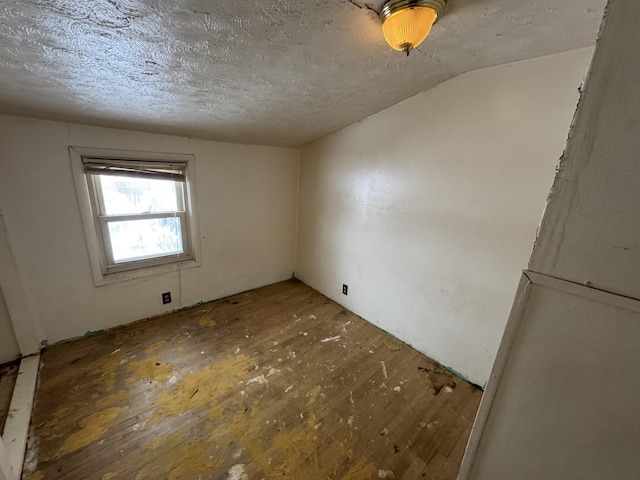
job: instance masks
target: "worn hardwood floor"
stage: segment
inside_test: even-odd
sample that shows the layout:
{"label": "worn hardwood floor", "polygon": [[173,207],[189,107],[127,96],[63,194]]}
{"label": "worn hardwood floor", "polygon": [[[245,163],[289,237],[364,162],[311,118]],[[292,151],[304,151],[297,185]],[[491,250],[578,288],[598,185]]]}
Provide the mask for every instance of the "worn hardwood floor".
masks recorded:
{"label": "worn hardwood floor", "polygon": [[47,348],[43,355],[23,479],[111,480],[120,479],[216,479],[237,480],[260,479],[455,479],[481,394],[479,389],[454,376],[429,359],[297,281],[289,281],[168,315],[117,328],[106,333]]}

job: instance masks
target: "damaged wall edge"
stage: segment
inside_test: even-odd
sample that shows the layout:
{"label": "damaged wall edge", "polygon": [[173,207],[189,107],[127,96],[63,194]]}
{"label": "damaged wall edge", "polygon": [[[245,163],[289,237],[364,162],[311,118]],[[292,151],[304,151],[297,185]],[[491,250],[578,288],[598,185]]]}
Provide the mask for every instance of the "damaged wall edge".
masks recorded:
{"label": "damaged wall edge", "polygon": [[526,307],[531,290],[534,285],[564,292],[601,303],[624,309],[635,311],[640,311],[640,299],[631,298],[559,278],[524,269],[518,291],[500,346],[493,369],[479,408],[465,452],[458,480],[468,480],[486,423],[490,414],[492,405],[498,391],[501,378],[504,371]]}
{"label": "damaged wall edge", "polygon": [[521,321],[533,283],[523,270],[510,315],[499,347],[498,352],[477,413],[465,451],[459,474],[458,480],[466,480],[469,476],[491,409],[494,400],[499,387],[501,377],[503,373]]}

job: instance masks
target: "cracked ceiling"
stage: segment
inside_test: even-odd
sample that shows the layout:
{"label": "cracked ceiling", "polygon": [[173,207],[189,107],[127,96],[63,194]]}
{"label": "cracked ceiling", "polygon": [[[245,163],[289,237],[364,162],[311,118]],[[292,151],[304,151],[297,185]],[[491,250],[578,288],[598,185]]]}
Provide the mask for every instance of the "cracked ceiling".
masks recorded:
{"label": "cracked ceiling", "polygon": [[604,9],[605,0],[540,0],[536,2],[505,0],[451,0],[441,20],[435,25],[428,39],[408,57],[391,49],[384,40],[376,13],[383,1],[333,0],[208,1],[198,0],[5,0],[0,7],[0,113],[181,135],[239,143],[299,147],[468,71],[593,45]]}

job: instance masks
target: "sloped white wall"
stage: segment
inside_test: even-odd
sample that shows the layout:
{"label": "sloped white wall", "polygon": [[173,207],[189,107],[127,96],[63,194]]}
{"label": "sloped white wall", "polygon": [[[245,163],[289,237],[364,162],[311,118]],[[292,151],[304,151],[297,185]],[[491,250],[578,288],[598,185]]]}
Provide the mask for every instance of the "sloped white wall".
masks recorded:
{"label": "sloped white wall", "polygon": [[640,134],[640,64],[637,60],[640,32],[636,26],[640,14],[640,2],[609,0],[590,72],[548,203],[529,267],[533,286],[520,289],[508,330],[499,355],[506,358],[503,369],[496,368],[484,397],[463,464],[460,480],[562,480],[639,479],[640,475],[640,235],[639,207],[640,203]]}
{"label": "sloped white wall", "polygon": [[[235,145],[180,137],[0,116],[0,199],[17,266],[20,271],[33,317],[44,337],[51,343],[191,305],[290,278],[295,266],[295,246],[298,163],[299,151],[291,149]],[[195,154],[196,160],[196,185],[202,253],[202,267],[98,287],[94,286],[67,149],[69,145],[101,148]],[[162,306],[161,292],[172,291],[173,303]]]}
{"label": "sloped white wall", "polygon": [[[487,379],[509,311],[522,266],[526,264],[544,204],[560,155],[593,49],[589,48],[474,72],[456,78],[302,149],[301,158],[297,276],[309,285],[481,386]],[[341,294],[342,283],[349,286],[348,297]]]}

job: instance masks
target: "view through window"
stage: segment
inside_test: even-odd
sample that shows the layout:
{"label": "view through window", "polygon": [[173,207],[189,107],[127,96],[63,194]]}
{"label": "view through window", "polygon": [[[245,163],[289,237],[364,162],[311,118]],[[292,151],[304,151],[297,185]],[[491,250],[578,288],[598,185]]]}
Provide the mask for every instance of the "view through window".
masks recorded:
{"label": "view through window", "polygon": [[104,216],[107,221],[109,236],[113,257],[115,263],[159,256],[180,254],[184,253],[180,212],[184,212],[182,184],[169,180],[131,178],[109,175],[99,175],[98,180],[104,205]]}
{"label": "view through window", "polygon": [[186,162],[161,162],[95,158],[82,158],[92,199],[92,211],[102,247],[104,273],[117,272],[192,258],[188,225],[186,181]]}

